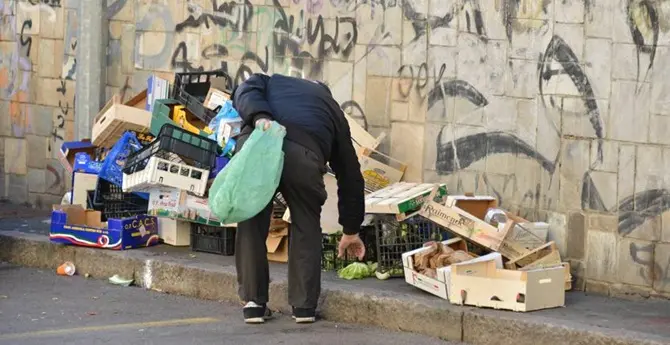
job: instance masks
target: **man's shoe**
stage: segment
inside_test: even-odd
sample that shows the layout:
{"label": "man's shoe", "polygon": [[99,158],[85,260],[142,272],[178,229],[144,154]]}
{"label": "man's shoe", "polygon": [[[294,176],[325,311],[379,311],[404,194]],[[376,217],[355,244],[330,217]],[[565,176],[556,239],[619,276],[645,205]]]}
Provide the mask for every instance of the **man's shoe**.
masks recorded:
{"label": "man's shoe", "polygon": [[316,311],[315,309],[307,308],[297,308],[293,307],[293,314],[292,316],[295,321],[300,324],[303,323],[314,323],[316,320]]}
{"label": "man's shoe", "polygon": [[271,311],[264,305],[260,305],[253,302],[248,302],[243,309],[244,318],[246,323],[251,324],[261,324],[272,317]]}

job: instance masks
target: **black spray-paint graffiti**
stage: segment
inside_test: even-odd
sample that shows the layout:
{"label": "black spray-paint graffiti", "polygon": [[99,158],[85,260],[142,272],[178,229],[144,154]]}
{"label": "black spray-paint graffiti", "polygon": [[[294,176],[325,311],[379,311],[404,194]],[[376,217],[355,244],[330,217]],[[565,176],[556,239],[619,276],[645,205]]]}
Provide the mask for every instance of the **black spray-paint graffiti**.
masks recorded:
{"label": "black spray-paint graffiti", "polygon": [[484,107],[488,105],[488,100],[473,86],[467,82],[462,80],[450,80],[444,82],[440,85],[436,85],[428,94],[428,109],[432,108],[437,103],[443,101],[444,97],[448,96],[455,97],[459,97],[467,100],[474,105],[478,107]]}
{"label": "black spray-paint graffiti", "polygon": [[340,107],[345,113],[349,113],[352,118],[361,118],[363,121],[363,127],[367,132],[368,128],[368,125],[364,110],[362,108],[359,103],[353,100],[349,100],[342,103]]}
{"label": "black spray-paint graffiti", "polygon": [[[291,57],[291,66],[302,71],[306,60],[311,60],[311,69],[307,73],[306,77],[313,77],[318,75],[322,69],[324,59],[340,56],[345,60],[351,55],[358,39],[358,32],[356,19],[352,17],[337,17],[333,20],[335,28],[332,34],[326,33],[323,16],[319,15],[315,21],[312,17],[307,20],[305,32],[301,31],[301,27],[293,24],[304,21],[304,10],[300,10],[300,18],[298,22],[293,15],[288,17],[278,0],[272,0],[278,17],[275,24],[273,36],[274,41],[275,61],[281,61],[286,57]],[[306,37],[308,45],[318,44],[318,53],[316,57],[306,51],[301,50],[300,46]],[[342,37],[345,43],[339,42]],[[342,33],[339,31],[342,26]]]}
{"label": "black spray-paint graffiti", "polygon": [[659,36],[659,21],[658,12],[653,2],[648,0],[628,0],[626,8],[628,16],[628,25],[634,42],[636,47],[637,69],[637,73],[636,80],[640,81],[640,54],[649,54],[649,64],[646,70],[645,76],[642,81],[646,80],[648,74],[653,66],[655,58]]}
{"label": "black spray-paint graffiti", "polygon": [[[265,57],[264,59],[255,53],[250,51],[245,52],[240,61],[240,65],[234,75],[234,85],[237,85],[247,79],[255,70],[250,67],[248,63],[254,63],[263,73],[267,73],[269,69],[269,49],[265,46]],[[178,71],[191,72],[201,72],[205,70],[203,66],[196,67],[187,59],[188,53],[188,49],[185,42],[180,42],[174,52],[171,59],[171,64],[172,68]],[[214,70],[219,70],[230,75],[228,65],[223,59],[228,56],[228,49],[224,46],[220,44],[214,44],[204,48],[201,53],[201,58],[205,60],[220,61],[220,67]]]}
{"label": "black spray-paint graffiti", "polygon": [[[207,29],[210,29],[212,25],[216,25],[222,28],[227,27],[235,31],[248,31],[248,26],[251,22],[253,15],[254,8],[249,0],[245,0],[243,4],[235,1],[225,2],[219,5],[217,0],[211,0],[213,14],[204,12],[196,5],[189,4],[188,9],[190,13],[188,17],[182,22],[177,24],[175,28],[176,32],[181,32],[187,27],[197,28],[204,24]],[[194,15],[198,15],[197,19]]]}
{"label": "black spray-paint graffiti", "polygon": [[31,29],[33,24],[31,19],[28,19],[23,22],[20,34],[20,42],[22,47],[26,47],[26,56],[29,57],[30,55],[32,44],[32,37],[28,36],[24,36],[25,31],[27,27],[27,29]]}
{"label": "black spray-paint graffiti", "polygon": [[[60,112],[57,116],[55,121],[53,129],[51,133],[52,140],[48,141],[48,146],[47,148],[50,153],[58,149],[57,147],[52,147],[52,141],[55,145],[59,140],[64,141],[64,135],[60,132],[64,131],[65,125],[65,119],[69,113],[70,109],[70,104],[66,100],[63,105],[63,101],[59,100],[58,104]],[[55,90],[63,96],[65,96],[66,92],[67,92],[65,80],[61,79],[60,82],[60,86]]]}
{"label": "black spray-paint graffiti", "polygon": [[42,4],[46,5],[50,7],[56,8],[60,8],[61,6],[61,0],[28,0],[28,2],[32,5],[38,5]]}
{"label": "black spray-paint graffiti", "polygon": [[659,216],[670,209],[670,191],[663,189],[652,189],[637,193],[622,200],[619,204],[616,210],[611,210],[614,212],[618,211],[619,215],[619,224],[618,228],[619,234],[625,236],[631,233],[638,227],[649,219]]}
{"label": "black spray-paint graffiti", "polygon": [[[525,6],[530,7],[540,5],[541,7],[541,11],[546,15],[548,11],[548,7],[552,0],[503,0],[501,11],[502,21],[506,31],[506,36],[511,43],[513,37],[513,33],[515,30],[519,31],[523,29],[517,20],[520,6]],[[528,4],[528,2],[533,2],[536,4]]]}
{"label": "black spray-paint graffiti", "polygon": [[488,105],[488,100],[476,88],[466,81],[455,79],[442,81],[444,75],[446,70],[446,64],[442,64],[438,71],[436,67],[433,71],[434,82],[431,90],[424,94],[424,90],[428,87],[429,81],[429,72],[427,64],[424,62],[415,69],[416,66],[408,65],[402,65],[397,72],[400,79],[409,79],[409,84],[405,83],[398,83],[398,93],[403,98],[409,97],[413,89],[423,99],[427,100],[429,109],[439,102],[441,102],[447,96],[464,98],[477,107],[483,107]]}
{"label": "black spray-paint graffiti", "polygon": [[[598,162],[603,162],[603,139],[604,135],[603,124],[592,86],[584,70],[580,67],[578,58],[569,46],[561,37],[554,35],[541,58],[538,67],[539,71],[538,76],[539,91],[542,101],[543,106],[547,107],[544,96],[544,84],[549,82],[553,78],[561,75],[565,75],[569,76],[581,96],[587,111],[587,115],[598,139]],[[551,66],[552,60],[561,65],[562,69],[553,69]],[[550,96],[550,102],[555,105],[553,96]]]}
{"label": "black spray-paint graffiti", "polygon": [[466,24],[466,28],[468,33],[475,33],[482,38],[483,38],[486,43],[487,37],[486,30],[484,24],[480,4],[478,0],[464,0],[460,9],[465,13]]}
{"label": "black spray-paint graffiti", "polygon": [[667,285],[670,284],[670,260],[665,263],[665,267],[662,267],[660,263],[654,260],[655,252],[657,247],[654,243],[647,245],[642,245],[631,242],[629,246],[629,253],[633,261],[644,267],[640,267],[638,273],[646,282],[658,282],[658,285],[654,287],[660,290],[664,290]]}
{"label": "black spray-paint graffiti", "polygon": [[548,172],[552,175],[556,168],[556,163],[543,156],[532,147],[512,134],[501,132],[486,132],[462,137],[453,141],[442,143],[441,139],[444,129],[444,126],[438,135],[436,167],[437,172],[442,175],[446,175],[467,167],[476,162],[490,155],[507,153],[526,156],[535,160]]}
{"label": "black spray-paint graffiti", "polygon": [[456,17],[460,13],[464,13],[467,32],[477,35],[484,43],[488,41],[486,30],[483,19],[482,12],[479,0],[463,0],[454,3],[444,16],[440,16],[428,15],[420,13],[415,9],[411,1],[402,1],[403,13],[405,17],[411,24],[414,31],[414,37],[412,42],[417,41],[426,36],[427,32],[441,28],[449,28]]}
{"label": "black spray-paint graffiti", "polygon": [[426,36],[428,30],[431,30],[439,28],[448,27],[454,18],[453,12],[449,11],[443,17],[425,15],[418,12],[416,10],[413,6],[412,2],[408,1],[403,1],[403,12],[406,19],[411,22],[415,35],[413,41],[416,41]]}

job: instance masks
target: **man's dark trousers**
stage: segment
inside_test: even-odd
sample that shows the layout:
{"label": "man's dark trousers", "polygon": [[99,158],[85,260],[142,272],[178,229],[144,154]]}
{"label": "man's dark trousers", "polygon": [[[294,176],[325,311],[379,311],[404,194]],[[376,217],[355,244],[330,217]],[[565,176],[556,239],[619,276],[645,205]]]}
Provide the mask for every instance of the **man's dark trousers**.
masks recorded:
{"label": "man's dark trousers", "polygon": [[[322,238],[320,224],[321,209],[327,197],[323,177],[326,172],[325,163],[316,153],[299,144],[284,139],[284,166],[278,191],[282,194],[290,210],[292,223],[290,228],[288,269],[289,303],[295,308],[316,308],[321,288],[321,254]],[[266,239],[268,235],[272,211],[272,201],[266,208],[253,218],[238,224],[235,247],[235,257],[239,288],[239,296],[245,302],[253,301],[258,304],[266,304],[269,298],[269,270],[267,256]],[[239,141],[242,146],[245,138]]]}

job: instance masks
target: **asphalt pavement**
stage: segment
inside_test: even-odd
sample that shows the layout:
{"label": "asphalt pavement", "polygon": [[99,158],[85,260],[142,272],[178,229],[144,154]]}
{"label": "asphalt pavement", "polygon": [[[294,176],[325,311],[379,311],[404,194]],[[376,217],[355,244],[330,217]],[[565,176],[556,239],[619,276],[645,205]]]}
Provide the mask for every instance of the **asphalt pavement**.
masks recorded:
{"label": "asphalt pavement", "polygon": [[288,315],[275,314],[275,318],[263,325],[245,325],[241,317],[241,306],[200,300],[150,291],[141,288],[116,286],[104,281],[88,279],[81,276],[65,277],[56,275],[53,271],[31,269],[0,263],[0,345],[17,344],[25,345],[50,344],[158,344],[163,345],[180,344],[354,344],[428,344],[458,344],[418,335],[323,321],[310,325],[296,325]]}

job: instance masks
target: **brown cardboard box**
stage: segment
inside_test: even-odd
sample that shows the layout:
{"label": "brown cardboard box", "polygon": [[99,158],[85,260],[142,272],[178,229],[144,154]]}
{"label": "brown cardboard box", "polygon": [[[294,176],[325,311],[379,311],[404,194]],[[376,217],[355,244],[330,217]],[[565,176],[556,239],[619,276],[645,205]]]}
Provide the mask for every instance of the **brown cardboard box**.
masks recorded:
{"label": "brown cardboard box", "polygon": [[408,166],[403,163],[370,148],[363,147],[359,159],[362,174],[364,178],[366,190],[376,191],[384,188],[401,180]]}
{"label": "brown cardboard box", "polygon": [[102,228],[106,226],[101,220],[101,212],[93,210],[85,209],[80,205],[60,205],[56,204],[52,206],[54,211],[59,210],[64,211],[67,215],[67,225],[75,225],[91,227],[98,228]]}
{"label": "brown cardboard box", "polygon": [[222,105],[228,100],[230,100],[230,94],[226,92],[213,87],[211,86],[205,99],[204,106],[212,110],[214,110],[217,106]]}
{"label": "brown cardboard box", "polygon": [[488,208],[497,206],[497,201],[490,197],[471,196],[447,197],[446,206],[433,201],[438,188],[435,188],[424,204],[420,212],[422,216],[456,233],[460,236],[489,249],[498,252],[508,259],[512,260],[525,254],[529,251],[521,245],[511,240],[512,228],[518,223],[525,223],[529,221],[507,213],[507,221],[503,226],[496,228],[483,220]]}
{"label": "brown cardboard box", "polygon": [[270,231],[266,240],[267,253],[267,257],[269,261],[286,263],[288,260],[288,243],[289,227],[283,227],[283,228]]}

